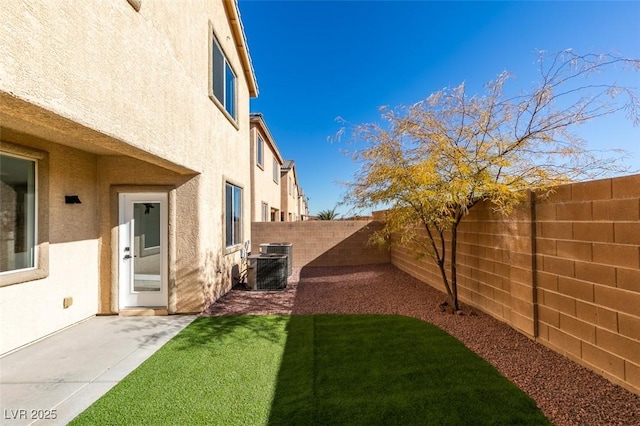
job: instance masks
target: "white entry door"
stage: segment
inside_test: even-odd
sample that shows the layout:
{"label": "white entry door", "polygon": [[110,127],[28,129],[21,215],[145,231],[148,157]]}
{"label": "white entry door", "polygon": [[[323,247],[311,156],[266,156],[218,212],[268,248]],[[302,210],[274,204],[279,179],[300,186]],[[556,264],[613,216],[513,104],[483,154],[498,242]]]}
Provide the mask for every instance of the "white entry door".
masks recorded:
{"label": "white entry door", "polygon": [[120,216],[119,225],[119,308],[152,307],[168,307],[167,275],[168,271],[168,242],[167,193],[128,193],[119,195]]}

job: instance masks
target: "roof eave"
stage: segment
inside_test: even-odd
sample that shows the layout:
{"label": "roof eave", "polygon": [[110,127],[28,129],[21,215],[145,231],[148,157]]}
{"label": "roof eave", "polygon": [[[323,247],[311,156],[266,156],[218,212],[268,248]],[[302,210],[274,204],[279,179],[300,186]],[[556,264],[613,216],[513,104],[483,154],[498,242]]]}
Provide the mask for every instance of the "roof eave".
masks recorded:
{"label": "roof eave", "polygon": [[238,51],[249,90],[249,94],[253,98],[257,97],[259,92],[256,78],[248,48],[246,37],[240,15],[238,5],[236,0],[223,0],[224,5]]}
{"label": "roof eave", "polygon": [[250,113],[250,121],[257,123],[260,128],[265,135],[267,139],[267,143],[272,147],[272,151],[276,154],[277,159],[281,165],[285,162],[274,139],[261,113]]}

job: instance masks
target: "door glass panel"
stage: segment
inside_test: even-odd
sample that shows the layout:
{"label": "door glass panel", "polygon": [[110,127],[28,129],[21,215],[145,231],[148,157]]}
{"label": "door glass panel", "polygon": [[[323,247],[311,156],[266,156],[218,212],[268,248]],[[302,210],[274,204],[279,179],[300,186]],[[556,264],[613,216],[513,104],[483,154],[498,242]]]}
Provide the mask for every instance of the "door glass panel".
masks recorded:
{"label": "door glass panel", "polygon": [[133,291],[137,292],[144,291],[161,291],[161,260],[160,239],[161,231],[160,212],[161,208],[160,203],[134,202],[134,209],[134,270]]}

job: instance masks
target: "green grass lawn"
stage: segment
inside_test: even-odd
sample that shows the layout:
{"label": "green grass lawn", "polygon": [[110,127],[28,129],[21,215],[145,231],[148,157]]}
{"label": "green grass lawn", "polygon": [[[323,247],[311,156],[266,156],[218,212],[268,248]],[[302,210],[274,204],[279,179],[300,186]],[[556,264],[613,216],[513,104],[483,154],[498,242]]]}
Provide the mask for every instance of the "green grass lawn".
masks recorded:
{"label": "green grass lawn", "polygon": [[88,424],[183,425],[387,425],[550,424],[531,399],[484,361],[451,336],[430,324],[408,317],[373,315],[315,315],[311,316],[244,316],[199,318],[190,325],[70,424],[77,425]]}

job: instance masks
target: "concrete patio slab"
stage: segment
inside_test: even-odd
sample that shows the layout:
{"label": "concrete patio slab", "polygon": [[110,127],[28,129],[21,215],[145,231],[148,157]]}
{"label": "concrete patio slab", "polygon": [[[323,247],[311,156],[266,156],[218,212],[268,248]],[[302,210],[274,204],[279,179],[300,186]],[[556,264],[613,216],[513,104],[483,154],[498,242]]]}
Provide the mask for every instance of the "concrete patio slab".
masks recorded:
{"label": "concrete patio slab", "polygon": [[65,425],[105,393],[197,317],[193,315],[183,316],[154,316],[132,317],[113,316],[93,317],[37,342],[0,358],[0,424],[13,426],[32,425]]}

